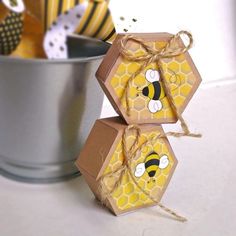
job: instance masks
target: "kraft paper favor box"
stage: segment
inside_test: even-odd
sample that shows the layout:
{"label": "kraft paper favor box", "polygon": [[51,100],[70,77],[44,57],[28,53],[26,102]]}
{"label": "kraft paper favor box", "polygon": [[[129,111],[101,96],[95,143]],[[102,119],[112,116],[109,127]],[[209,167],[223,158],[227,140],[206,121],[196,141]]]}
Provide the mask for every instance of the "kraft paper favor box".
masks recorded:
{"label": "kraft paper favor box", "polygon": [[[107,189],[112,188],[119,177],[118,169],[124,164],[124,155],[122,147],[123,134],[127,126],[122,119],[118,117],[110,118],[97,120],[76,162],[77,167],[78,167],[97,199],[101,199],[100,184],[103,175],[103,183]],[[146,141],[163,133],[161,126],[155,125],[140,125],[140,136],[137,148],[144,144],[144,146],[131,163],[131,172],[140,187],[146,191],[159,202],[171,178],[177,164],[177,161],[168,141],[166,138],[160,138],[145,146]],[[126,170],[121,181],[115,191],[107,195],[106,206],[116,215],[135,210],[136,209],[156,205],[153,201],[142,192],[134,182]],[[128,148],[134,143],[136,133],[131,130],[127,137]],[[114,172],[110,177],[105,174]]]}
{"label": "kraft paper favor box", "polygon": [[[128,103],[130,107],[130,114],[127,113],[127,104],[124,96],[124,91],[128,81],[131,77],[141,66],[141,62],[135,62],[123,57],[121,53],[121,40],[128,35],[120,34],[117,37],[100,66],[96,74],[98,80],[102,88],[112,104],[115,110],[125,119],[128,124],[157,123],[157,124],[170,123],[175,123],[177,118],[172,109],[163,88],[162,79],[166,81],[170,90],[176,109],[182,113],[200,84],[201,78],[188,52],[175,57],[160,59],[161,69],[154,63],[149,64],[140,74],[135,77],[129,90]],[[142,40],[147,44],[154,49],[161,49],[167,45],[173,35],[166,33],[147,33],[143,34],[132,34],[131,36]],[[138,43],[130,40],[126,42],[124,47],[137,56],[141,56],[147,53],[142,46]],[[175,44],[179,47],[183,47],[184,45],[180,37]]]}

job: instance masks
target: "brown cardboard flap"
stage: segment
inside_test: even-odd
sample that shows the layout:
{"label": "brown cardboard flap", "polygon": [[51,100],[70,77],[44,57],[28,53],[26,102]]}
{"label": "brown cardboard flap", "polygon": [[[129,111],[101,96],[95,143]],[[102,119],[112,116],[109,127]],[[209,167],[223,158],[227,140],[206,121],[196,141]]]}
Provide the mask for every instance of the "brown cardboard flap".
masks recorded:
{"label": "brown cardboard flap", "polygon": [[[118,34],[115,40],[110,48],[107,53],[101,64],[98,69],[96,73],[96,77],[104,83],[108,76],[111,70],[116,62],[116,60],[113,60],[113,58],[117,58],[116,59],[119,57],[120,53],[119,49],[120,41],[121,40],[123,36]],[[111,59],[112,58],[112,61]]]}
{"label": "brown cardboard flap", "polygon": [[117,116],[116,117],[112,117],[101,119],[100,118],[100,122],[101,122],[111,127],[112,127],[118,131],[123,130],[127,127],[127,125],[121,117]]}
{"label": "brown cardboard flap", "polygon": [[98,175],[104,164],[105,160],[109,155],[109,151],[111,150],[115,140],[118,134],[118,130],[112,127],[105,123],[101,120],[97,120],[94,126],[91,131],[89,136],[84,146],[83,150],[82,150],[76,163],[79,168],[83,168],[87,173],[96,179]]}

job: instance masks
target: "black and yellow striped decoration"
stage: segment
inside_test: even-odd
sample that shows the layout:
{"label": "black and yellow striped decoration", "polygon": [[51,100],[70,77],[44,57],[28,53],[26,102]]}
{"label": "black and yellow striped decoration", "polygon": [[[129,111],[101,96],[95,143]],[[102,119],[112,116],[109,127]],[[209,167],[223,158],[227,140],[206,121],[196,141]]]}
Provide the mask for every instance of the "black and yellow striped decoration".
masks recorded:
{"label": "black and yellow striped decoration", "polygon": [[160,160],[160,156],[155,152],[153,152],[147,156],[145,160],[145,167],[147,174],[148,172],[149,177],[154,177],[156,173],[157,169],[158,171]]}
{"label": "black and yellow striped decoration", "polygon": [[84,14],[81,18],[79,25],[75,33],[97,38],[110,42],[113,41],[116,35],[116,31],[114,25],[110,11],[108,7],[108,1],[104,0],[48,0],[44,0],[42,6],[42,15],[44,18],[44,25],[45,31],[49,29],[53,23],[57,21],[58,16],[68,11],[74,7],[78,4],[88,4],[86,10]]}
{"label": "black and yellow striped decoration", "polygon": [[164,91],[159,81],[154,81],[156,82],[151,83],[147,86],[143,88],[142,93],[144,96],[148,97],[152,100],[157,100],[161,99],[165,96]]}
{"label": "black and yellow striped decoration", "polygon": [[85,0],[43,0],[42,2],[41,0],[42,14],[42,15],[44,23],[44,28],[46,32],[56,20],[57,20],[58,16],[68,11],[74,7],[78,4],[85,2]]}
{"label": "black and yellow striped decoration", "polygon": [[81,34],[92,37],[102,39],[102,40],[111,42],[115,39],[116,33],[115,27],[112,18],[110,11],[108,7],[108,2],[103,0],[104,1],[90,1],[88,5],[88,7],[82,19],[78,28],[77,27],[76,33]]}

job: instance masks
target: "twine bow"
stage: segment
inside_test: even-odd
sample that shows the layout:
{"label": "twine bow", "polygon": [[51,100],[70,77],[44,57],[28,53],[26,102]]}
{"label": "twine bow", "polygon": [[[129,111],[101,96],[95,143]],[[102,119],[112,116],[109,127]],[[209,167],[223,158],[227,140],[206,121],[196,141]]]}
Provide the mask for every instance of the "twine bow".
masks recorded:
{"label": "twine bow", "polygon": [[[126,105],[127,109],[127,115],[131,116],[130,115],[130,106],[129,102],[130,92],[130,88],[132,87],[132,83],[135,77],[141,73],[148,65],[152,63],[156,63],[160,71],[161,77],[161,83],[162,81],[164,91],[172,109],[174,114],[180,122],[183,132],[169,132],[168,136],[182,137],[180,136],[201,137],[201,134],[197,134],[191,133],[185,121],[175,105],[175,103],[170,90],[168,83],[164,78],[164,72],[161,65],[161,59],[167,58],[171,58],[179,56],[186,52],[192,47],[193,43],[193,38],[191,34],[187,31],[180,31],[175,36],[174,34],[164,47],[160,49],[155,49],[146,44],[143,40],[135,37],[131,35],[127,35],[122,38],[120,42],[120,52],[123,57],[129,61],[133,62],[137,62],[142,63],[140,67],[136,72],[132,74],[128,80],[127,84],[125,86],[121,99],[125,98]],[[143,48],[145,52],[144,55],[138,56],[126,48],[126,44],[130,41],[137,43]],[[187,36],[189,40],[188,46],[178,44],[178,40],[181,39],[181,36]]]}
{"label": "twine bow", "polygon": [[[172,210],[168,208],[163,205],[156,199],[144,189],[139,185],[132,172],[131,163],[135,160],[140,157],[141,151],[144,147],[154,143],[159,139],[166,138],[166,134],[161,133],[157,136],[147,140],[143,144],[139,146],[139,142],[141,131],[139,127],[134,125],[129,125],[125,130],[122,139],[122,144],[124,159],[123,164],[115,170],[107,173],[100,177],[99,182],[99,188],[98,190],[102,204],[109,206],[107,200],[122,183],[122,179],[126,173],[130,177],[137,188],[149,199],[154,203],[155,203],[164,211],[171,215],[177,220],[183,222],[187,221],[186,217],[181,216]],[[127,141],[129,133],[133,131],[136,133],[134,142],[129,149],[128,147]],[[104,181],[110,178],[118,175],[118,177],[115,181],[112,187],[109,190]]]}

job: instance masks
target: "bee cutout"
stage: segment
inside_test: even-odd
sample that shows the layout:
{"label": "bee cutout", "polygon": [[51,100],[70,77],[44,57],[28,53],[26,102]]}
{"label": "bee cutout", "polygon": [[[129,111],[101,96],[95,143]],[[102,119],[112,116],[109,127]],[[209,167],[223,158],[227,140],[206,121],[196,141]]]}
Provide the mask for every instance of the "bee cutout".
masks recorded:
{"label": "bee cutout", "polygon": [[150,82],[151,83],[147,86],[143,88],[141,92],[143,96],[148,97],[150,100],[148,104],[148,108],[151,113],[155,113],[161,110],[163,106],[162,105],[161,99],[165,97],[164,89],[159,81],[160,79],[160,75],[158,71],[157,70],[149,69],[148,69],[145,74],[145,77],[148,82]]}
{"label": "bee cutout", "polygon": [[10,10],[17,13],[21,13],[25,10],[25,6],[23,0],[2,0],[2,3]]}
{"label": "bee cutout", "polygon": [[[162,85],[160,81],[160,73],[156,70],[152,69],[148,69],[145,74],[145,77],[148,82],[150,82],[150,84],[142,89],[140,92],[141,92],[143,96],[148,97],[150,100],[148,104],[148,108],[151,113],[155,113],[161,110],[163,107],[161,100],[165,97],[165,93]],[[181,79],[174,71],[170,70],[169,70],[172,74],[172,76],[170,78],[170,82],[171,84],[175,84],[177,86],[176,88],[171,90],[172,91],[176,90],[181,84]]]}
{"label": "bee cutout", "polygon": [[169,160],[167,155],[164,155],[160,157],[156,152],[152,152],[146,157],[144,163],[140,163],[136,166],[135,173],[134,172],[135,177],[140,178],[145,172],[146,171],[148,175],[152,180],[154,183],[155,181],[155,179],[154,178],[158,169],[165,169],[169,164]]}

